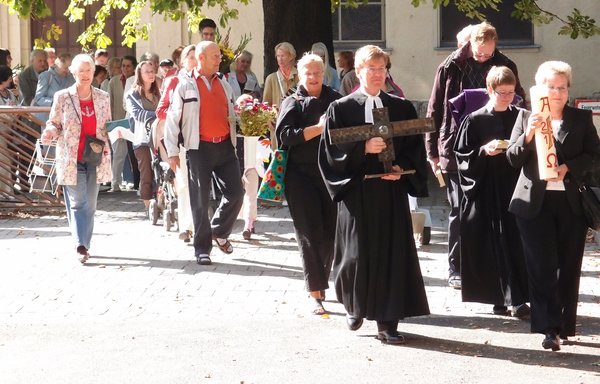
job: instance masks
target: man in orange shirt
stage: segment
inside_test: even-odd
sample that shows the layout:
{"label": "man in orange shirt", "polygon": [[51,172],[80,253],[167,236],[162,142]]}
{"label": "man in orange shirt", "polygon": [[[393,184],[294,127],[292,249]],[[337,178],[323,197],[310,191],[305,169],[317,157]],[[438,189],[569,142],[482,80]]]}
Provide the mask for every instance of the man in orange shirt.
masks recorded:
{"label": "man in orange shirt", "polygon": [[[169,158],[169,163],[174,171],[179,165],[179,135],[183,136],[183,145],[187,150],[188,175],[191,207],[194,225],[193,242],[197,263],[203,265],[211,265],[210,254],[213,240],[219,249],[226,254],[233,253],[233,247],[227,239],[230,234],[242,204],[244,194],[238,160],[235,153],[236,136],[232,89],[222,75],[218,71],[221,60],[221,51],[216,43],[204,40],[196,46],[196,56],[198,64],[189,77],[180,77],[179,83],[172,94],[171,106],[167,114],[165,136],[165,145]],[[211,221],[208,214],[211,177],[214,173],[223,196],[219,205]]]}

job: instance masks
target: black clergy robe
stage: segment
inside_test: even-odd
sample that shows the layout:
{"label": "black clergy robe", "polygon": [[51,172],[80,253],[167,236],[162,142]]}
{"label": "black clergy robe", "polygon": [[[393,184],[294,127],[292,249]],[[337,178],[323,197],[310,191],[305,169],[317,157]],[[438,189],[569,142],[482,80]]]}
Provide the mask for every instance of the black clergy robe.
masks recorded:
{"label": "black clergy robe", "polygon": [[488,105],[467,116],[463,121],[459,130],[454,149],[457,160],[460,184],[463,191],[460,213],[460,242],[462,291],[462,299],[466,302],[477,302],[498,305],[519,305],[528,301],[527,274],[520,236],[514,215],[508,212],[508,207],[511,200],[520,170],[509,165],[505,152],[495,156],[487,156],[483,148],[486,144],[495,139],[509,139],[518,114],[520,110],[512,105],[505,112],[496,112]]}
{"label": "black clergy robe", "polygon": [[[403,318],[430,314],[413,236],[407,193],[422,197],[427,195],[427,166],[423,139],[422,135],[399,137],[393,138],[396,158],[394,164],[404,169],[416,169],[416,175],[403,175],[399,181],[383,180],[379,178],[364,180],[365,174],[383,173],[384,169],[376,154],[365,154],[365,141],[332,145],[329,136],[329,131],[339,128],[365,124],[364,113],[366,96],[357,91],[332,103],[327,112],[326,128],[321,139],[319,157],[319,166],[328,190],[338,209],[333,268],[334,280],[337,297],[350,315],[377,321],[396,321]],[[380,97],[384,106],[389,108],[390,121],[396,121],[417,118],[416,111],[410,102],[381,92]]]}

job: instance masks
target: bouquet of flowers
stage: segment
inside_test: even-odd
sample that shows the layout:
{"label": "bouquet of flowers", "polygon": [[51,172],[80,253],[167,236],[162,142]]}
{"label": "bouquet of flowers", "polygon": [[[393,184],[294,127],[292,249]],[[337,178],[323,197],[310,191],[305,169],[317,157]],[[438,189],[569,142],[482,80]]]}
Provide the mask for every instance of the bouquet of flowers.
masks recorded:
{"label": "bouquet of flowers", "polygon": [[269,132],[269,124],[273,123],[277,116],[277,112],[272,106],[267,103],[260,103],[257,99],[253,99],[248,95],[242,95],[235,104],[235,111],[239,119],[240,125],[240,133],[245,136],[266,136]]}
{"label": "bouquet of flowers", "polygon": [[231,28],[229,28],[223,37],[217,27],[216,34],[216,41],[221,51],[222,56],[222,60],[219,68],[219,72],[224,73],[229,73],[231,65],[241,51],[245,49],[245,48],[252,38],[251,33],[249,37],[245,34],[241,37],[240,42],[236,48],[230,46],[229,37]]}

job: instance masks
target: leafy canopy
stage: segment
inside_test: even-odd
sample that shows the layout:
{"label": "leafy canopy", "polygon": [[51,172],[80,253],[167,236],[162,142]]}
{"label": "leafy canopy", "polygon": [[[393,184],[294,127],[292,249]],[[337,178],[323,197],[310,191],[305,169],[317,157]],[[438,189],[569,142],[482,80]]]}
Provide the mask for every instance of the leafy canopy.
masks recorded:
{"label": "leafy canopy", "polygon": [[[122,22],[123,28],[121,44],[131,47],[138,40],[147,38],[152,24],[142,22],[140,16],[142,10],[148,5],[154,14],[160,14],[167,20],[179,20],[185,17],[191,31],[196,32],[200,21],[205,17],[202,12],[203,7],[218,7],[220,11],[219,24],[224,28],[228,20],[238,18],[239,9],[230,7],[230,3],[238,5],[247,5],[251,0],[91,0],[71,0],[65,15],[72,22],[82,19],[86,11],[85,7],[97,3],[101,6],[95,16],[95,21],[78,37],[78,41],[85,49],[92,45],[98,48],[104,48],[114,43],[104,32],[107,18],[113,10],[119,9],[128,10]],[[587,38],[600,34],[600,28],[596,25],[596,20],[574,8],[569,16],[560,16],[540,7],[537,0],[517,0],[512,16],[521,20],[529,20],[536,25],[548,24],[554,22],[562,23],[559,34],[575,39],[579,37]],[[16,13],[23,18],[41,19],[50,15],[50,10],[45,0],[0,0],[0,4],[7,5],[11,13]],[[484,16],[482,10],[489,9],[498,10],[498,5],[504,0],[452,0],[458,9],[469,17],[483,20]],[[48,46],[50,40],[58,38],[62,31],[57,25],[51,25],[45,35],[36,40],[36,46]],[[331,0],[332,11],[342,4],[353,8],[369,2],[368,0]],[[430,0],[434,9],[451,4],[451,0]],[[411,4],[416,7],[426,4],[428,0],[411,0]]]}

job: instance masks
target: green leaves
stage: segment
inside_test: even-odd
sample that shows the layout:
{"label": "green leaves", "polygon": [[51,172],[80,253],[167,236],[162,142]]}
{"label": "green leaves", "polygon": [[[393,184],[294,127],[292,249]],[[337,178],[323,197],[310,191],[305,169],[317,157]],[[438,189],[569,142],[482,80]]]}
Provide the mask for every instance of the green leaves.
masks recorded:
{"label": "green leaves", "polygon": [[34,38],[34,49],[41,49],[48,48],[52,46],[52,40],[57,41],[63,33],[62,28],[55,24],[51,24],[48,28],[44,33],[45,37]]}
{"label": "green leaves", "polygon": [[9,7],[9,12],[18,14],[20,18],[26,19],[29,18],[38,19],[43,18],[48,16],[52,13],[44,0],[0,0],[0,4],[3,4]]}
{"label": "green leaves", "polygon": [[584,15],[576,8],[575,8],[572,14],[567,17],[567,22],[561,28],[558,35],[567,35],[574,39],[578,38],[580,36],[587,38],[600,33],[600,27],[596,26],[596,21],[588,16]]}
{"label": "green leaves", "polygon": [[[218,24],[225,29],[229,20],[238,18],[240,13],[239,9],[230,7],[230,4],[247,5],[251,0],[181,0],[71,0],[65,14],[71,22],[83,19],[88,6],[97,2],[103,5],[95,16],[95,23],[91,24],[79,37],[77,41],[87,50],[92,44],[99,48],[103,48],[113,43],[104,32],[107,17],[116,9],[126,9],[129,13],[122,19],[123,31],[122,44],[130,47],[136,42],[142,39],[148,39],[151,23],[143,23],[141,19],[141,10],[149,6],[152,13],[164,15],[165,19],[176,21],[186,17],[190,32],[196,32],[200,21],[205,17],[202,10],[207,8],[216,7],[220,9]],[[565,19],[538,6],[538,0],[517,0],[511,16],[523,20],[529,20],[536,25],[542,25],[557,21],[563,23],[558,34],[576,39],[580,37],[587,38],[600,34],[600,29],[593,18],[584,14],[576,7]],[[19,17],[39,19],[51,14],[46,0],[0,0],[0,5],[6,5],[11,13],[17,13]],[[482,10],[487,8],[497,10],[499,5],[504,0],[430,0],[434,9],[454,3],[460,11],[473,18],[483,19]],[[35,40],[36,46],[46,46],[50,40],[59,38],[62,31],[51,26],[44,37]],[[332,10],[336,9],[342,2],[349,7],[355,7],[368,3],[368,0],[331,0]],[[412,6],[417,7],[427,4],[427,0],[411,0]]]}

